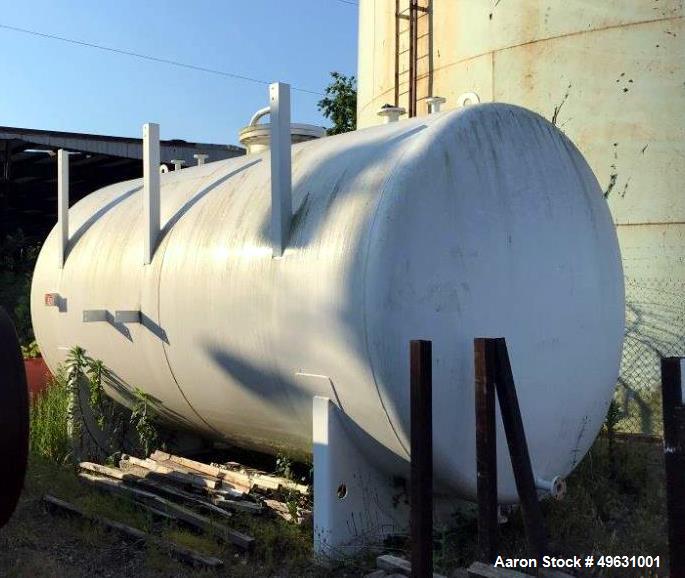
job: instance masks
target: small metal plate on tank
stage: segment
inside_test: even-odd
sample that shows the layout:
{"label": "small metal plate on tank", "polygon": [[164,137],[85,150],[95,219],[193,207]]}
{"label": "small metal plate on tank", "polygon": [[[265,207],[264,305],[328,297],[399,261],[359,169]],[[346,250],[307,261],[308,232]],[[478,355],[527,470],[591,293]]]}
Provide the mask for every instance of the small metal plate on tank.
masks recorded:
{"label": "small metal plate on tank", "polygon": [[102,322],[107,321],[107,310],[83,310],[83,322]]}
{"label": "small metal plate on tank", "polygon": [[46,306],[58,306],[59,302],[59,294],[57,293],[46,293],[44,296],[44,302]]}
{"label": "small metal plate on tank", "polygon": [[122,324],[129,323],[141,323],[141,314],[140,310],[116,310],[114,316],[114,322]]}

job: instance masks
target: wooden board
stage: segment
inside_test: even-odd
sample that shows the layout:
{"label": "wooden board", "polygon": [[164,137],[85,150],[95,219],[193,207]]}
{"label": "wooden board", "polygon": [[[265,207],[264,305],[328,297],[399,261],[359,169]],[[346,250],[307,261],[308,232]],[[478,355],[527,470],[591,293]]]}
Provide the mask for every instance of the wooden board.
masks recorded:
{"label": "wooden board", "polygon": [[[376,557],[376,565],[378,569],[381,569],[387,572],[394,573],[406,576],[411,576],[411,565],[409,561],[392,555],[387,554]],[[434,573],[432,578],[445,578],[444,576]]]}
{"label": "wooden board", "polygon": [[151,471],[173,482],[183,485],[187,485],[202,489],[214,489],[220,486],[220,482],[202,477],[177,471],[171,468],[158,464],[152,460],[143,460],[130,456],[123,456],[119,464],[121,469],[126,469],[129,464],[135,466]]}
{"label": "wooden board", "polygon": [[118,532],[137,541],[151,543],[168,550],[176,557],[183,561],[212,568],[217,568],[223,566],[223,561],[217,558],[201,554],[195,551],[180,545],[160,538],[133,527],[102,517],[89,514],[76,506],[56,497],[46,494],[42,500],[50,507],[83,518]]}
{"label": "wooden board", "polygon": [[186,503],[190,503],[223,517],[231,517],[230,513],[210,502],[195,495],[146,477],[140,477],[128,471],[124,471],[88,462],[81,462],[79,466],[81,470],[103,476],[118,480],[130,486],[141,487],[163,497],[169,498],[177,502]]}
{"label": "wooden board", "polygon": [[303,484],[299,484],[288,479],[259,472],[247,472],[206,464],[158,450],[151,454],[151,459],[168,467],[170,462],[174,463],[194,471],[237,486],[247,492],[254,486],[267,490],[276,490],[283,489],[298,492],[304,495],[309,494],[309,487]]}
{"label": "wooden board", "polygon": [[243,549],[251,549],[254,544],[254,538],[243,533],[229,528],[191,510],[183,506],[174,503],[153,493],[128,486],[121,481],[99,477],[81,472],[78,477],[82,480],[104,490],[116,493],[129,495],[144,505],[150,505],[188,524],[205,532],[211,533]]}

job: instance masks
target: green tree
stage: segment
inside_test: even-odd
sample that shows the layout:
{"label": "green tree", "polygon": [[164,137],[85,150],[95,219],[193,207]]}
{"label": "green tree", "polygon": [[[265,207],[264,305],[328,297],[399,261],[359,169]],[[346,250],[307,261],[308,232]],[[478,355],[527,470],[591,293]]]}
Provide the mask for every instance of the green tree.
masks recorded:
{"label": "green tree", "polygon": [[357,95],[356,78],[353,76],[347,76],[337,72],[331,72],[332,81],[325,90],[326,96],[318,102],[318,109],[327,118],[333,122],[333,126],[327,130],[329,135],[339,134],[355,130],[356,128],[356,115]]}

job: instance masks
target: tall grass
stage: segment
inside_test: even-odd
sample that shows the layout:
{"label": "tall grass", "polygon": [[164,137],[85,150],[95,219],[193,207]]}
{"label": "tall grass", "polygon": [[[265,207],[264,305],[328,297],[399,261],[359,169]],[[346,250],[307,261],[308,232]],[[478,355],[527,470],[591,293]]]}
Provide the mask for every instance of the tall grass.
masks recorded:
{"label": "tall grass", "polygon": [[68,459],[71,448],[68,427],[69,385],[65,370],[61,366],[46,388],[38,395],[32,399],[30,414],[30,448],[32,453],[58,463],[63,463]]}

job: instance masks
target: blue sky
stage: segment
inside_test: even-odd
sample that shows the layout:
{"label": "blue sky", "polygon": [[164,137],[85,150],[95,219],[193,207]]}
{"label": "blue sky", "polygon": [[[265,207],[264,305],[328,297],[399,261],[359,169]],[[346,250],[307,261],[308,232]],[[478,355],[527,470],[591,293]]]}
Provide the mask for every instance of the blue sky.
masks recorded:
{"label": "blue sky", "polygon": [[[323,92],[332,70],[356,75],[357,30],[357,6],[336,0],[197,0],[192,2],[136,0],[61,0],[32,0],[28,2],[0,0],[0,23],[252,77],[268,81],[280,80],[305,89]],[[267,86],[36,37],[0,28],[0,125],[138,137],[144,122],[160,122],[162,138],[181,138],[191,141],[237,144],[237,133],[255,110],[267,104]],[[325,124],[316,107],[319,96],[293,91],[293,121]]]}

